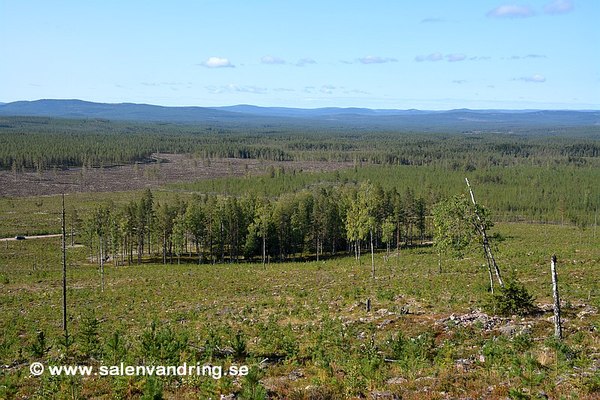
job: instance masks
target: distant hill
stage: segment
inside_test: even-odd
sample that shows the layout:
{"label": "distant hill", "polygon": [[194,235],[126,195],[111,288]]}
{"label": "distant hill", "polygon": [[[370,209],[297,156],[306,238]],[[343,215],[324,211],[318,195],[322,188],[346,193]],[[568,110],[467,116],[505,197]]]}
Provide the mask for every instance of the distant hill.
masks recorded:
{"label": "distant hill", "polygon": [[349,107],[350,108],[338,108],[334,107],[310,109],[277,107],[262,107],[250,105],[237,105],[233,106],[217,107],[212,109],[264,116],[302,117],[303,118],[325,117],[339,115],[352,115],[371,116],[394,115],[407,115],[427,113],[433,113],[433,111],[407,110],[395,110],[391,109],[387,110]]}
{"label": "distant hill", "polygon": [[152,105],[127,103],[114,104],[96,103],[77,100],[39,100],[35,101],[21,101],[0,105],[0,115],[9,116],[34,116],[68,118],[96,118],[114,120],[146,121],[181,122],[200,122],[215,119],[224,119],[237,118],[235,113],[208,108],[196,107],[165,107]]}
{"label": "distant hill", "polygon": [[600,125],[600,111],[540,110],[480,110],[460,109],[443,111],[379,109],[357,108],[328,108],[306,109],[271,107],[261,107],[249,105],[235,105],[237,106],[219,107],[214,109],[261,116],[275,116],[293,118],[313,119],[361,123],[368,122],[386,125],[402,125],[408,127],[443,125],[483,125],[488,124],[510,126],[581,126]]}
{"label": "distant hill", "polygon": [[79,100],[39,100],[35,101],[22,101],[0,104],[0,116],[29,116],[67,118],[95,118],[113,120],[184,123],[214,122],[299,124],[317,123],[328,126],[349,126],[362,128],[415,129],[430,131],[484,130],[491,131],[495,129],[510,130],[516,128],[575,127],[600,126],[600,111],[536,110],[476,110],[462,109],[443,111],[377,109],[359,108],[328,108],[306,109],[244,105],[208,108],[204,107],[166,107],[153,105],[128,103],[114,104],[96,103]]}

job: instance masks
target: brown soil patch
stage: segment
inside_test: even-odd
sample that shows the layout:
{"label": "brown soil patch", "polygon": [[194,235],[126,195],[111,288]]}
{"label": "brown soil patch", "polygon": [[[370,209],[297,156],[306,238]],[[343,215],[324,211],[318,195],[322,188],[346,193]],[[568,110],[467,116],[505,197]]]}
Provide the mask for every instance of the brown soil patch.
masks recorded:
{"label": "brown soil patch", "polygon": [[179,154],[153,154],[154,162],[142,164],[123,165],[100,168],[75,168],[64,170],[54,170],[39,172],[23,172],[15,174],[10,171],[0,171],[0,196],[19,197],[38,195],[51,195],[83,192],[110,192],[156,188],[169,183],[184,182],[194,182],[199,180],[231,176],[258,175],[267,173],[270,167],[283,168],[287,171],[309,171],[313,172],[332,171],[351,167],[352,163],[317,161],[270,161],[250,159],[240,159],[230,158],[205,160]]}

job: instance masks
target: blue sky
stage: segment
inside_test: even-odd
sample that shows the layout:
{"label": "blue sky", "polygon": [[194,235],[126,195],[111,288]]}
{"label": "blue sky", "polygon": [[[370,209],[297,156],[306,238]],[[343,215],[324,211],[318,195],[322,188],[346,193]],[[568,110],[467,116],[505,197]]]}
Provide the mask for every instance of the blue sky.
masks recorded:
{"label": "blue sky", "polygon": [[110,103],[131,102],[178,106],[184,105],[211,106],[242,104],[312,108],[330,106],[410,109],[497,108],[600,109],[600,0],[500,0],[342,1],[312,0],[120,1],[0,0],[0,102],[49,98],[71,98]]}

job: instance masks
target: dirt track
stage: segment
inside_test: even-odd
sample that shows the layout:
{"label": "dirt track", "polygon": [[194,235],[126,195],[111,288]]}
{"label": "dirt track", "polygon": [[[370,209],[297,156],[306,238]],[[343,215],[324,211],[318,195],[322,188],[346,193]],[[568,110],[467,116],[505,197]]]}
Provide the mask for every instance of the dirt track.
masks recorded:
{"label": "dirt track", "polygon": [[236,159],[232,158],[204,160],[177,154],[159,154],[154,156],[165,162],[97,168],[75,168],[67,170],[53,170],[40,172],[23,172],[15,174],[10,171],[0,171],[0,197],[19,197],[41,195],[52,195],[64,193],[124,191],[159,187],[167,183],[182,182],[193,182],[198,180],[231,176],[257,175],[265,173],[272,164],[275,168],[282,167],[287,170],[308,171],[329,171],[352,167],[352,163],[324,162],[304,162],[286,161],[278,162],[250,159]]}
{"label": "dirt track", "polygon": [[[46,235],[39,235],[25,236],[26,240],[33,239],[52,238],[56,237],[60,237],[63,235],[61,234],[48,234]],[[10,237],[8,238],[0,238],[0,242],[5,241],[14,241],[18,240],[14,237]]]}

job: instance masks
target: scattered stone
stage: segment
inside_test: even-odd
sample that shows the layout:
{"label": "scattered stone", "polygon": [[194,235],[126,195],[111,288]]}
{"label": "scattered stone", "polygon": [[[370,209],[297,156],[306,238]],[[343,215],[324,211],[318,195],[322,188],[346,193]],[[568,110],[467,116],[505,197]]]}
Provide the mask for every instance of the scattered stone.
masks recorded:
{"label": "scattered stone", "polygon": [[553,312],[553,304],[542,304],[538,306],[538,309],[542,311],[543,312]]}
{"label": "scattered stone", "polygon": [[301,371],[297,369],[295,370],[294,370],[288,375],[288,379],[292,381],[294,381],[304,377],[305,376],[302,371]]}
{"label": "scattered stone", "polygon": [[401,398],[397,395],[390,391],[374,391],[370,393],[370,398],[373,399],[387,399],[398,400]]}
{"label": "scattered stone", "polygon": [[584,319],[589,316],[597,314],[598,312],[597,308],[593,307],[594,306],[585,305],[582,311],[580,311],[577,315],[578,318],[580,319]]}
{"label": "scattered stone", "polygon": [[503,318],[492,316],[478,310],[475,310],[470,313],[461,315],[452,314],[448,317],[436,321],[436,325],[446,325],[444,330],[449,330],[452,323],[456,326],[465,327],[472,326],[477,324],[481,326],[484,331],[489,331],[504,322]]}
{"label": "scattered stone", "polygon": [[517,330],[517,326],[509,323],[503,326],[498,329],[500,333],[506,336],[513,336],[516,334]]}
{"label": "scattered stone", "polygon": [[406,379],[402,377],[395,377],[388,379],[386,382],[386,384],[391,385],[401,385],[407,382],[407,379]]}
{"label": "scattered stone", "polygon": [[465,372],[469,370],[473,363],[473,361],[469,359],[466,359],[462,358],[464,359],[459,359],[455,360],[454,365],[458,370]]}
{"label": "scattered stone", "polygon": [[377,326],[378,329],[382,329],[386,326],[392,323],[393,321],[391,319],[387,319],[385,320],[379,324]]}

